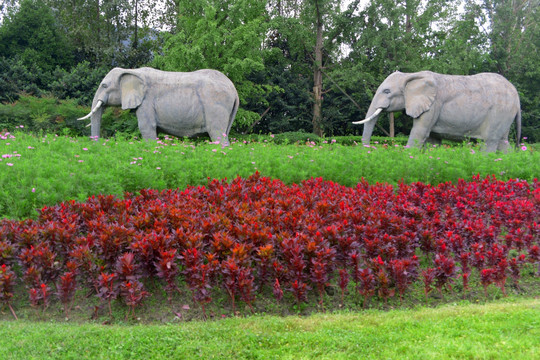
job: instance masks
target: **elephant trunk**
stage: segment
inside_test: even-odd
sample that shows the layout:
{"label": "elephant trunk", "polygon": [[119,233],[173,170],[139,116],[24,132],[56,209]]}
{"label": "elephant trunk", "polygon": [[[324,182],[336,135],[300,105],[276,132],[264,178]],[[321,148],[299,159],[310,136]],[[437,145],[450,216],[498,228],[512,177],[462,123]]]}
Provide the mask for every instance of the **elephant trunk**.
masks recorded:
{"label": "elephant trunk", "polygon": [[378,106],[373,101],[370,106],[366,115],[366,119],[367,121],[363,122],[364,126],[362,137],[362,143],[368,145],[369,145],[371,136],[377,121],[380,113],[384,109]]}
{"label": "elephant trunk", "polygon": [[80,120],[85,120],[91,117],[91,123],[86,126],[91,126],[91,137],[99,137],[100,133],[100,129],[101,119],[103,112],[103,100],[99,99],[96,94],[93,101],[91,110],[89,114],[85,116],[77,119]]}
{"label": "elephant trunk", "polygon": [[95,96],[92,104],[91,121],[90,126],[91,124],[91,137],[94,138],[99,138],[100,136],[100,130],[102,117],[104,109],[103,105],[103,101],[99,99]]}

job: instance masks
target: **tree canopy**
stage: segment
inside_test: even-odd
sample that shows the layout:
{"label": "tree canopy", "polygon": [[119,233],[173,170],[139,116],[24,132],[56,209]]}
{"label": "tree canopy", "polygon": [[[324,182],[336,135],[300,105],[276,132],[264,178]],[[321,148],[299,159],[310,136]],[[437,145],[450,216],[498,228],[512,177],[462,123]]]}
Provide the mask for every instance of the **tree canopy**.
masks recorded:
{"label": "tree canopy", "polygon": [[[519,91],[522,103],[523,135],[531,141],[540,141],[540,65],[538,61],[540,42],[540,0],[397,0],[188,0],[19,0],[2,0],[0,6],[0,102],[14,101],[23,92],[38,96],[49,94],[61,99],[73,98],[87,106],[102,75],[115,66],[130,67],[151,66],[170,71],[190,71],[203,68],[217,69],[228,75],[238,88],[241,104],[234,130],[244,132],[268,132],[303,131],[329,135],[355,134],[362,130],[350,124],[364,116],[374,92],[382,80],[395,70],[411,72],[425,69],[448,74],[473,74],[487,71],[500,73],[511,81]],[[412,121],[404,114],[396,113],[395,132],[408,134]],[[388,128],[387,120],[381,119],[382,128]]]}

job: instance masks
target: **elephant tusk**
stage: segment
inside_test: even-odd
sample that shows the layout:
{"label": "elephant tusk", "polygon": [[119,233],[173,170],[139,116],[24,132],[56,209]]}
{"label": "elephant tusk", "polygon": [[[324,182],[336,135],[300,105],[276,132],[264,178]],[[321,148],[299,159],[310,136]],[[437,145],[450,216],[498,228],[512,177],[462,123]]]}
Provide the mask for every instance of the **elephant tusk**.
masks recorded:
{"label": "elephant tusk", "polygon": [[91,125],[91,123],[90,123],[85,126],[86,127],[90,127]]}
{"label": "elephant tusk", "polygon": [[370,121],[374,118],[378,116],[383,110],[383,108],[378,108],[371,116],[363,120],[355,122],[351,122],[354,124],[363,124]]}
{"label": "elephant tusk", "polygon": [[102,100],[98,100],[98,101],[95,107],[91,111],[88,115],[87,115],[83,117],[77,119],[79,120],[84,120],[89,118],[90,117],[102,106],[103,102]]}

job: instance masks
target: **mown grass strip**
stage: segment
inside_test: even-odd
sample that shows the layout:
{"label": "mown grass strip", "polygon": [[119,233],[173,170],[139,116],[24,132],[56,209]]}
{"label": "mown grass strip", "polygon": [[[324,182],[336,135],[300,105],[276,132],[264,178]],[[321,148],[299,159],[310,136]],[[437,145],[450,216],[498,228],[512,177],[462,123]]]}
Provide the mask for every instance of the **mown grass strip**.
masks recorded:
{"label": "mown grass strip", "polygon": [[387,359],[536,359],[540,357],[540,299],[513,299],[482,305],[448,305],[438,308],[422,308],[413,310],[373,311],[354,313],[319,314],[304,318],[294,317],[255,316],[244,318],[230,318],[218,321],[198,322],[164,325],[114,325],[19,322],[0,322],[0,357],[11,359],[195,359]]}

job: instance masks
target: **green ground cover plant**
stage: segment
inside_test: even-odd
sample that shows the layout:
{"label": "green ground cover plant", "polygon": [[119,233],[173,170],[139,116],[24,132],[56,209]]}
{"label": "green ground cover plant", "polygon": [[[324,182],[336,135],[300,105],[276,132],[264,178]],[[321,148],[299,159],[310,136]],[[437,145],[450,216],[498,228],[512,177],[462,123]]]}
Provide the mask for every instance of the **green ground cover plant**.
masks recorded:
{"label": "green ground cover plant", "polygon": [[144,358],[159,359],[314,359],[536,359],[540,357],[540,300],[510,298],[485,304],[458,303],[439,307],[384,311],[372,310],[359,313],[346,311],[328,314],[317,314],[307,317],[287,317],[265,316],[227,318],[216,322],[187,322],[180,325],[131,325],[121,324],[105,326],[91,323],[82,324],[57,322],[0,321],[0,357],[8,359],[122,359]]}
{"label": "green ground cover plant", "polygon": [[501,180],[516,178],[531,181],[540,174],[540,152],[528,144],[524,144],[517,150],[512,150],[507,154],[485,154],[479,150],[479,145],[468,145],[453,147],[431,147],[425,150],[408,149],[398,144],[373,144],[368,147],[357,145],[347,146],[338,144],[330,139],[289,144],[274,144],[271,137],[258,142],[243,140],[234,141],[228,148],[206,142],[198,143],[167,138],[152,142],[119,136],[115,138],[94,140],[49,134],[40,137],[19,132],[1,134],[0,139],[0,217],[20,219],[37,216],[36,209],[70,199],[82,201],[95,194],[112,194],[121,196],[125,192],[138,192],[141,188],[173,189],[206,184],[209,179],[232,179],[238,176],[247,177],[258,171],[264,176],[281,179],[287,184],[297,183],[312,177],[319,177],[353,187],[363,178],[370,183],[409,183],[419,181],[432,184],[471,178],[476,175],[484,176],[494,174]]}

